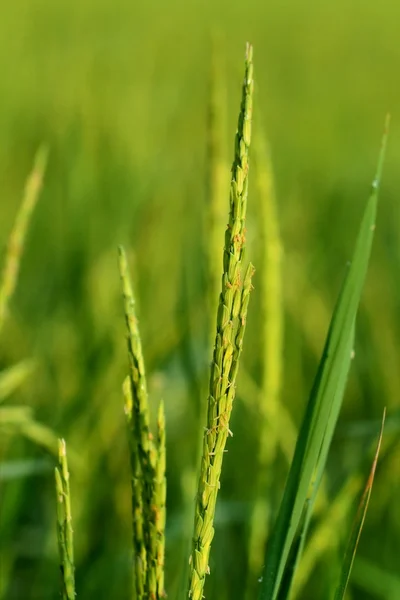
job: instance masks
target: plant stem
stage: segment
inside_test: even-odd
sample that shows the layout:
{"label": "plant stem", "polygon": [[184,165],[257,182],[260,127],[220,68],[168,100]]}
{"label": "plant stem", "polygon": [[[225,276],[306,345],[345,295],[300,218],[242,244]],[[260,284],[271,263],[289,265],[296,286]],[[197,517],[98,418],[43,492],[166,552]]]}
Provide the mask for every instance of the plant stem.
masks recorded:
{"label": "plant stem", "polygon": [[73,545],[73,537],[71,507],[68,466],[67,461],[66,445],[64,440],[59,440],[59,467],[55,467],[55,478],[57,498],[57,524],[58,544],[60,561],[61,581],[61,596],[62,600],[75,600],[74,558]]}
{"label": "plant stem", "polygon": [[123,390],[125,401],[125,412],[128,429],[128,438],[130,450],[131,474],[132,504],[132,539],[134,554],[134,572],[135,600],[143,600],[146,587],[147,557],[143,527],[142,473],[141,472],[135,433],[134,415],[133,406],[131,383],[129,375],[125,380],[123,386]]}
{"label": "plant stem", "polygon": [[165,546],[166,505],[166,454],[165,421],[164,404],[160,403],[158,414],[157,429],[157,445],[158,455],[155,480],[155,504],[157,512],[156,527],[157,542],[156,551],[157,562],[156,567],[157,589],[158,597],[162,598],[166,597],[164,586],[164,568]]}

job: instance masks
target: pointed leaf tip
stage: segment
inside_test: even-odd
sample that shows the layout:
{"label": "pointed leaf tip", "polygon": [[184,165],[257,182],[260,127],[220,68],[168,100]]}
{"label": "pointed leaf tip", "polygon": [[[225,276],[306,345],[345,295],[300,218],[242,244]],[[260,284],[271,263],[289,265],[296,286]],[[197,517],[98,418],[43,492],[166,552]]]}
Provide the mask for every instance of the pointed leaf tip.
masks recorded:
{"label": "pointed leaf tip", "polygon": [[251,43],[247,42],[246,45],[246,52],[245,57],[246,55],[246,61],[251,61],[253,57],[253,47]]}
{"label": "pointed leaf tip", "polygon": [[372,194],[376,194],[380,186],[386,152],[388,138],[389,134],[391,117],[390,113],[387,113],[385,119],[384,128],[382,136],[381,144],[378,161],[377,169],[375,177],[372,183]]}

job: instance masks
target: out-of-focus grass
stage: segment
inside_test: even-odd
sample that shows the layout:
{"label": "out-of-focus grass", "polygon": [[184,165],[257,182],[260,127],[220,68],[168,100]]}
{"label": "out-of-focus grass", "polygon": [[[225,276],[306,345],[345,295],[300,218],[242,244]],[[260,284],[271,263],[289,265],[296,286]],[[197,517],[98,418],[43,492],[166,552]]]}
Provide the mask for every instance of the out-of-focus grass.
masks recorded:
{"label": "out-of-focus grass", "polygon": [[[81,598],[129,598],[130,548],[130,497],[129,458],[120,393],[125,361],[115,249],[121,241],[131,248],[152,405],[164,398],[167,424],[168,461],[167,590],[173,599],[181,583],[187,536],[183,530],[187,498],[182,482],[199,442],[196,378],[204,378],[212,352],[204,343],[207,326],[206,258],[198,227],[206,209],[207,101],[211,46],[209,32],[216,27],[224,40],[227,90],[226,143],[229,150],[241,90],[237,83],[242,67],[243,30],[256,47],[257,94],[272,151],[284,249],[283,278],[286,317],[283,400],[296,425],[300,420],[339,286],[368,191],[384,114],[392,109],[393,118],[371,264],[360,313],[356,337],[356,355],[328,468],[327,499],[337,497],[349,472],[358,468],[376,430],[356,435],[344,425],[379,418],[384,404],[388,407],[387,438],[398,436],[398,427],[388,428],[400,396],[400,309],[399,184],[396,176],[400,150],[396,110],[400,103],[400,83],[396,75],[400,51],[397,32],[400,8],[389,0],[361,5],[287,2],[205,3],[134,4],[125,2],[79,2],[52,4],[49,0],[19,1],[0,8],[0,67],[2,75],[0,106],[0,239],[6,239],[20,199],[20,192],[37,145],[45,140],[51,150],[45,186],[31,226],[17,294],[0,344],[0,370],[26,357],[35,357],[35,376],[14,395],[16,404],[34,407],[36,418],[66,438],[71,453],[79,451],[80,463],[71,468],[78,590]],[[262,382],[258,312],[260,293],[257,276],[232,427],[234,433],[224,465],[207,597],[243,598],[247,549],[245,543],[254,495],[252,464],[255,453],[253,399],[245,396]],[[59,589],[52,477],[45,471],[25,477],[0,480],[0,551],[14,557],[3,595],[6,599],[54,597]],[[377,476],[359,551],[363,558],[385,572],[396,573],[400,524],[397,507],[400,495],[399,449],[395,446]],[[327,558],[335,555],[336,539],[317,564],[315,575],[303,587],[303,598],[321,598],[326,588]],[[17,438],[2,452],[1,461],[43,459],[43,451]],[[253,263],[259,262],[258,224],[253,202],[249,205],[248,243]],[[287,460],[279,454],[274,468],[278,501],[287,473]],[[189,302],[182,303],[182,273],[190,272]],[[189,343],[197,371],[190,369],[184,355]],[[352,588],[353,599],[367,597],[359,586]],[[258,193],[252,181],[249,195]]]}

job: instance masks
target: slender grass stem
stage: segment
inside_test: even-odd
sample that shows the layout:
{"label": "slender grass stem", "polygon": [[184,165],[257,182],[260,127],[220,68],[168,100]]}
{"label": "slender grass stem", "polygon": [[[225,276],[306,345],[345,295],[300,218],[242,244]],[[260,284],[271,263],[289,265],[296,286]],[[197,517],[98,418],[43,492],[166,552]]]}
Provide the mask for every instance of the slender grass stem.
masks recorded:
{"label": "slender grass stem", "polygon": [[130,450],[131,472],[132,506],[132,539],[134,555],[134,578],[135,596],[136,600],[143,600],[145,596],[147,565],[147,555],[144,537],[142,487],[142,477],[135,433],[134,416],[131,384],[130,377],[126,377],[123,386],[123,390],[125,401],[125,412],[128,429],[128,438]]}
{"label": "slender grass stem", "polygon": [[156,525],[156,535],[157,539],[156,546],[156,553],[157,561],[156,565],[157,593],[159,598],[165,597],[164,580],[165,542],[166,508],[166,495],[167,491],[166,482],[166,449],[164,404],[162,402],[159,407],[157,425],[157,449],[158,453],[156,469],[155,484],[155,504],[157,512]]}
{"label": "slender grass stem", "polygon": [[62,600],[75,600],[75,590],[73,538],[69,475],[67,460],[66,444],[64,440],[59,440],[59,467],[55,467],[55,478],[57,498],[57,530],[61,577],[61,596]]}

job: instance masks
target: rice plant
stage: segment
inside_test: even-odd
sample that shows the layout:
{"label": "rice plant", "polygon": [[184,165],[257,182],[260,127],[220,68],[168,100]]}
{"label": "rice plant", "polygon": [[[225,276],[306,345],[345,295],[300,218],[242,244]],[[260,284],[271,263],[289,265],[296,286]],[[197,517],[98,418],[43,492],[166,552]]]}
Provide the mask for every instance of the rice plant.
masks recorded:
{"label": "rice plant", "polygon": [[59,466],[55,468],[55,478],[57,509],[57,533],[60,564],[61,586],[61,596],[62,600],[75,600],[74,547],[72,521],[71,500],[66,445],[65,440],[59,440]]}
{"label": "rice plant", "polygon": [[[260,580],[260,600],[284,600],[290,596],[304,549],[312,513],[342,401],[353,352],[356,316],[368,263],[374,229],[378,191],[387,137],[387,129],[384,135],[377,173],[361,226],[352,263],[349,268],[332,318],[323,353],[297,440],[296,448],[278,515],[267,545],[264,572]],[[214,521],[226,442],[231,433],[230,422],[242,349],[254,268],[250,262],[243,275],[243,269],[253,95],[253,48],[247,44],[242,96],[231,176],[229,221],[225,235],[222,282],[217,313],[215,343],[210,374],[208,405],[196,500],[187,596],[194,600],[203,599],[206,576],[210,572],[209,559],[214,532]],[[131,468],[133,571],[133,597],[139,600],[158,600],[165,597],[166,456],[165,449],[165,419],[163,403],[159,406],[156,436],[151,432],[149,399],[142,347],[126,255],[122,246],[119,250],[119,267],[124,300],[129,364],[129,374],[123,385]],[[264,256],[263,336],[265,363],[261,395],[263,420],[259,461],[260,477],[257,489],[258,496],[253,515],[249,551],[250,575],[255,576],[254,572],[269,529],[270,516],[261,499],[266,480],[273,485],[270,473],[279,441],[276,431],[281,373],[282,316],[280,312],[280,243],[272,183],[272,171],[265,146],[259,141],[257,153],[259,178],[265,227]],[[62,597],[66,599],[75,597],[73,548],[68,469],[66,463],[65,442],[60,442],[60,470],[56,468],[56,484],[58,503],[58,535],[62,582]],[[382,429],[373,465],[349,542],[334,600],[344,597],[367,508],[382,437]],[[214,183],[215,195],[219,196],[218,186]]]}
{"label": "rice plant", "polygon": [[[234,564],[245,575],[247,600],[286,600],[307,597],[307,585],[334,529],[344,528],[364,481],[363,466],[349,478],[332,501],[323,477],[354,354],[356,321],[374,235],[377,201],[387,137],[386,126],[376,175],[360,228],[355,248],[331,321],[324,348],[298,433],[290,407],[283,404],[284,370],[284,343],[283,244],[278,215],[279,196],[275,194],[273,169],[267,142],[257,130],[251,149],[254,78],[252,45],[246,45],[245,70],[230,181],[223,182],[226,164],[221,123],[227,96],[221,76],[220,50],[214,51],[208,136],[208,163],[207,212],[209,219],[207,266],[208,280],[203,306],[216,311],[214,341],[207,393],[202,401],[208,415],[192,438],[202,438],[196,494],[192,500],[193,530],[177,509],[167,517],[167,486],[168,482],[168,507],[180,474],[176,472],[176,457],[193,468],[177,433],[167,452],[168,435],[178,421],[181,428],[186,426],[185,417],[173,412],[168,398],[179,393],[175,350],[163,357],[166,372],[173,372],[164,385],[160,373],[154,373],[154,347],[162,341],[169,350],[175,346],[164,331],[156,331],[142,318],[140,328],[134,290],[139,293],[142,273],[135,267],[132,285],[125,250],[119,247],[118,262],[125,318],[128,365],[122,387],[121,422],[114,420],[114,434],[104,442],[119,392],[107,371],[109,359],[121,364],[118,338],[116,353],[104,323],[105,354],[92,352],[80,367],[90,373],[102,370],[108,374],[94,382],[93,396],[99,397],[97,406],[84,406],[82,421],[76,423],[76,431],[81,428],[82,455],[88,462],[87,488],[73,483],[75,534],[72,527],[70,479],[65,441],[58,441],[58,464],[55,470],[56,525],[62,600],[110,593],[106,585],[99,586],[102,570],[122,582],[114,596],[145,600],[162,600],[173,587],[170,564],[174,561],[173,536],[191,537],[191,550],[175,579],[185,578],[185,585],[179,597],[200,600],[204,597],[232,597],[228,584],[232,573],[225,573],[226,589],[220,584],[224,577],[219,561],[225,545],[221,514],[228,522],[233,511],[232,477],[221,489],[221,476],[238,470],[226,447],[232,432],[234,402],[246,422],[228,448],[243,447],[242,432],[249,428],[254,438],[253,498],[240,511],[241,540],[248,546]],[[259,217],[260,251],[257,284],[261,290],[256,335],[260,337],[258,367],[244,362],[242,354],[254,273],[253,263],[245,264],[246,230],[250,156],[254,159],[254,211]],[[9,245],[0,296],[0,330],[16,284],[23,240],[44,171],[44,158],[40,153]],[[339,538],[334,540],[337,571],[333,585],[327,578],[328,595],[337,600],[344,599],[367,510],[383,434],[383,421],[378,443],[345,551],[341,551]],[[53,451],[55,435],[33,419],[31,409],[18,406],[2,407],[2,428],[17,431]],[[113,551],[103,555],[92,551],[90,534],[99,536],[98,549],[107,541],[114,547],[113,523],[105,534],[106,517],[117,511],[124,535],[129,526],[131,561]],[[19,385],[35,367],[29,362],[22,362],[0,373],[0,401]],[[279,460],[290,469],[277,515],[270,497],[279,495],[277,479]],[[228,222],[224,237],[219,240],[224,187],[230,187],[227,199]],[[77,566],[79,589],[75,589],[75,557],[91,557]],[[154,262],[163,259],[149,252],[146,267],[150,273]],[[124,470],[123,451],[129,452],[129,469]],[[152,396],[163,397],[153,414]],[[86,513],[88,529],[85,533],[79,513]],[[107,303],[95,287],[94,301]],[[120,432],[125,424],[127,443],[125,449]],[[396,589],[396,578],[387,577],[388,585]],[[90,437],[90,452],[84,446],[84,436]],[[382,448],[381,460],[390,454],[389,448]],[[100,511],[102,528],[98,528],[96,509]],[[235,400],[237,388],[244,396]],[[210,572],[213,559],[217,566]],[[186,436],[192,435],[187,424]]]}
{"label": "rice plant", "polygon": [[119,253],[119,264],[124,297],[130,370],[130,376],[124,381],[125,412],[127,419],[131,457],[132,481],[132,516],[136,599],[149,598],[157,600],[165,597],[164,583],[165,523],[166,484],[165,477],[165,422],[163,404],[159,406],[156,437],[151,432],[147,388],[144,363],[132,289],[127,269],[127,263],[124,251],[121,247]]}
{"label": "rice plant", "polygon": [[[333,316],[324,351],[300,432],[283,500],[268,547],[261,589],[261,600],[283,599],[289,597],[298,564],[301,558],[315,500],[342,400],[351,359],[357,310],[368,262],[374,228],[378,187],[380,180],[387,135],[385,130],[377,173],[361,227],[352,264],[347,275]],[[232,409],[254,267],[249,264],[244,279],[241,273],[245,233],[245,222],[248,188],[249,149],[251,132],[253,79],[252,48],[249,44],[246,51],[245,73],[232,173],[229,223],[225,237],[222,284],[217,317],[217,332],[210,377],[208,408],[196,501],[192,551],[190,557],[188,597],[200,600],[203,596],[214,529],[214,520],[225,446],[230,433],[229,422]],[[131,450],[133,526],[134,536],[136,597],[158,598],[163,596],[164,588],[151,573],[151,563],[158,564],[160,573],[164,566],[164,555],[157,561],[151,526],[153,515],[150,506],[165,506],[165,494],[160,503],[156,493],[155,476],[158,458],[150,430],[144,366],[131,286],[127,274],[126,257],[120,250],[120,269],[124,292],[131,374],[124,384]],[[279,352],[280,326],[275,322],[279,309],[279,240],[272,197],[271,172],[270,168],[261,185],[269,208],[265,219],[272,233],[266,244],[265,314],[263,320],[266,324],[265,337],[267,363],[263,391],[269,417],[265,422],[260,464],[264,478],[271,467],[277,441],[269,427],[276,421],[280,365],[275,365],[274,349]],[[345,558],[341,580],[348,581],[352,561]],[[259,148],[260,161],[268,168],[265,149]],[[368,502],[363,500],[363,515],[358,527],[359,536]],[[250,555],[258,545],[258,555],[260,543],[251,538]],[[257,518],[269,519],[269,515],[256,511]],[[350,541],[353,558],[356,543]],[[372,479],[371,475],[367,489],[368,498]],[[345,584],[339,584],[338,590],[345,590]],[[253,528],[257,531],[257,522],[253,522]],[[163,529],[158,539],[164,539]]]}
{"label": "rice plant", "polygon": [[235,386],[244,335],[252,276],[254,271],[253,265],[249,265],[243,280],[242,269],[242,259],[245,240],[245,222],[248,190],[249,150],[251,131],[253,76],[252,48],[249,44],[246,51],[246,61],[242,97],[242,103],[235,143],[235,156],[232,169],[229,224],[225,236],[225,245],[223,257],[223,267],[222,288],[219,300],[216,337],[210,377],[207,423],[204,435],[203,449],[196,503],[192,553],[190,558],[189,597],[198,600],[203,596],[205,577],[209,570],[208,561],[214,530],[213,524],[225,446],[227,439],[230,434],[229,421],[235,394]]}

